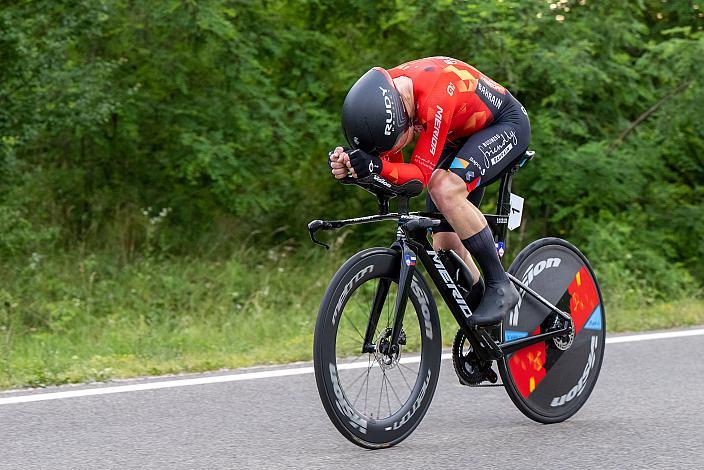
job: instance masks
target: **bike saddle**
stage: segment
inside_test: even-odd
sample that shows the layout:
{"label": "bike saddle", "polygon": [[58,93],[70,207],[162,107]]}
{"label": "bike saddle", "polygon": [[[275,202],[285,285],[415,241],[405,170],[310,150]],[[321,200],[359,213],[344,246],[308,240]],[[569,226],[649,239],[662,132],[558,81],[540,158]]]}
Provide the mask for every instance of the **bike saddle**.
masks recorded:
{"label": "bike saddle", "polygon": [[535,151],[530,150],[526,150],[524,154],[519,158],[519,167],[523,167],[528,161],[532,160],[535,156]]}

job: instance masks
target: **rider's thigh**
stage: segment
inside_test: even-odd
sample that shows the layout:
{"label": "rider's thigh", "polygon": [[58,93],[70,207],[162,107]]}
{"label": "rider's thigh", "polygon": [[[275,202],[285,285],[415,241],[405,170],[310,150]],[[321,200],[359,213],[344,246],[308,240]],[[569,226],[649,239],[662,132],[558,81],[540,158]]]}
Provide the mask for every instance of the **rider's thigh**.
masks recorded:
{"label": "rider's thigh", "polygon": [[450,172],[454,173],[466,183],[468,190],[472,191],[486,186],[494,181],[513,165],[524,153],[530,143],[530,123],[519,102],[515,101],[514,108],[502,116],[499,121],[486,128],[475,133],[466,141],[449,167]]}

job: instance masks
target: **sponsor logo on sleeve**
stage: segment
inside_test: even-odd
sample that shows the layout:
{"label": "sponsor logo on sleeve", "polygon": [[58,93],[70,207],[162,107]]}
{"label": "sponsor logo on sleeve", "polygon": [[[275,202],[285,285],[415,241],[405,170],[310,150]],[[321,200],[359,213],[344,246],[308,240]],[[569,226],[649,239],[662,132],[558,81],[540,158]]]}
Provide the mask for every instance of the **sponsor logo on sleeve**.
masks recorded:
{"label": "sponsor logo on sleeve", "polygon": [[438,138],[442,122],[443,108],[436,104],[436,112],[434,120],[434,126],[432,135],[431,140],[430,150],[432,155],[434,156],[436,152],[437,148]]}

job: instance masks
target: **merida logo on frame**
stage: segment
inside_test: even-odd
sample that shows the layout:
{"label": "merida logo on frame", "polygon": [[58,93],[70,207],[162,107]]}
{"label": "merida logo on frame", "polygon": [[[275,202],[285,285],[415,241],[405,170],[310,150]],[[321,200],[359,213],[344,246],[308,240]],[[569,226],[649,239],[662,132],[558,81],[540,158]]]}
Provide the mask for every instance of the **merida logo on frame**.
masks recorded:
{"label": "merida logo on frame", "polygon": [[453,292],[453,297],[463,313],[465,317],[469,318],[472,314],[471,310],[468,306],[443,264],[436,252],[432,250],[426,250],[428,254],[432,257],[434,264],[447,286]]}

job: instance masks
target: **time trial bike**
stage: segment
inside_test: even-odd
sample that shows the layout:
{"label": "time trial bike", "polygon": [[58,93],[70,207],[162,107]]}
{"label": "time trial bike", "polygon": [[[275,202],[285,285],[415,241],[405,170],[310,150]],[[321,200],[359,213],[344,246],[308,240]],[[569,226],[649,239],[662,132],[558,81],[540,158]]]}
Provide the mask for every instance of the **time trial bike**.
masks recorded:
{"label": "time trial bike", "polygon": [[[605,313],[599,284],[587,259],[575,246],[560,238],[542,238],[527,245],[510,265],[507,274],[520,293],[520,302],[497,327],[473,327],[465,321],[471,312],[466,300],[472,278],[464,262],[452,251],[434,251],[428,239],[428,230],[443,220],[442,214],[408,211],[409,199],[422,193],[423,186],[417,180],[398,186],[376,175],[363,179],[345,178],[343,182],[355,184],[376,195],[380,214],[343,220],[314,220],[307,226],[313,242],[326,246],[315,237],[319,231],[338,229],[350,225],[389,221],[397,223],[396,238],[390,247],[374,247],[357,252],[341,266],[328,285],[317,318],[314,339],[314,369],[319,394],[329,418],[343,436],[361,447],[376,449],[398,444],[418,426],[429,406],[439,379],[442,350],[440,323],[434,297],[416,262],[420,261],[459,326],[452,347],[453,366],[461,384],[471,386],[503,386],[518,409],[537,423],[558,423],[570,417],[586,402],[596,383],[602,363],[605,341]],[[515,227],[522,208],[522,200],[511,193],[512,176],[535,154],[529,151],[501,177],[496,215],[487,215],[500,256],[507,248],[507,230]],[[397,212],[389,212],[390,199],[397,198]]]}

